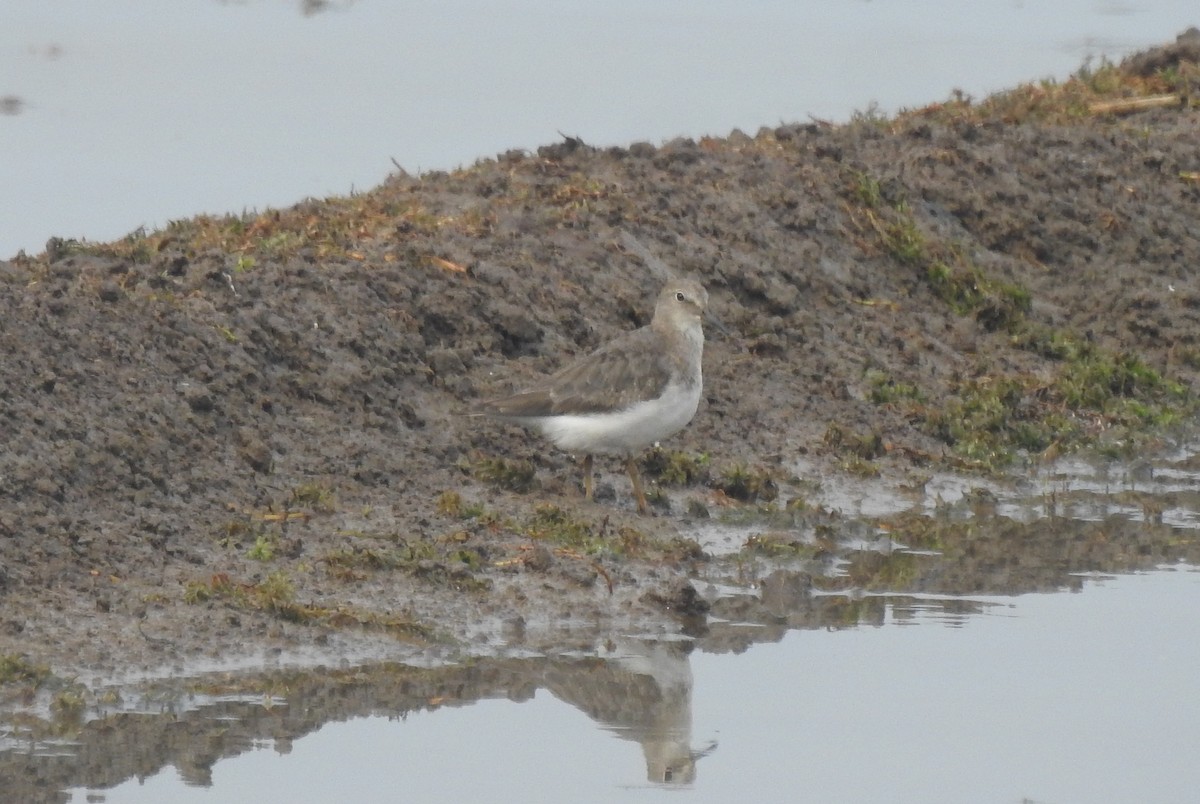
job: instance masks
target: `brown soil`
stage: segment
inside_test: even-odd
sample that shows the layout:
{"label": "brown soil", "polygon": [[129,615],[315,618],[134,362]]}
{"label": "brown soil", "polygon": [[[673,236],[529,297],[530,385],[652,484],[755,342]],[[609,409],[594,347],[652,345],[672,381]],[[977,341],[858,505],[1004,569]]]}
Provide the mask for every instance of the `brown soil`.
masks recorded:
{"label": "brown soil", "polygon": [[[52,241],[44,254],[0,264],[0,656],[19,655],[62,676],[109,679],[165,667],[254,664],[266,657],[392,657],[518,642],[540,649],[600,628],[674,631],[698,602],[686,581],[705,556],[687,538],[693,517],[798,497],[815,477],[793,478],[798,458],[822,472],[881,472],[916,478],[931,467],[994,471],[1010,447],[1019,460],[1099,439],[1117,447],[1189,410],[1200,364],[1200,111],[1186,103],[1116,117],[1087,114],[1088,100],[1196,89],[1196,43],[1192,42],[1055,87],[1025,87],[976,105],[961,99],[888,120],[784,126],[731,137],[597,150],[575,140],[487,160],[458,172],[394,177],[372,192],[243,218],[197,219],[107,245]],[[463,415],[477,398],[508,391],[648,319],[661,264],[701,278],[730,337],[710,332],[700,413],[665,449],[709,458],[697,476],[663,490],[656,517],[637,517],[619,463],[599,461],[600,498],[585,503],[573,459],[518,428]],[[1010,422],[983,421],[972,404],[993,387]],[[1083,374],[1104,388],[1073,393]]]}

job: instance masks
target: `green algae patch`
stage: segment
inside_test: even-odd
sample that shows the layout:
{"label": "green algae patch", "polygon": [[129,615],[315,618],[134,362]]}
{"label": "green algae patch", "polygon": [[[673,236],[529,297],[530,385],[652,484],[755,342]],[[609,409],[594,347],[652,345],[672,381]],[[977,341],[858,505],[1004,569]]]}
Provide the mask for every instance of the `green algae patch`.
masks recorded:
{"label": "green algae patch", "polygon": [[433,635],[432,629],[403,615],[373,611],[349,604],[326,605],[298,602],[294,582],[283,572],[275,572],[256,582],[238,582],[223,574],[214,575],[206,581],[191,581],[186,584],[183,593],[183,602],[194,605],[212,602],[223,603],[237,610],[264,613],[288,622],[307,625],[322,625],[335,628],[355,627],[387,633],[402,639],[424,641],[431,639]]}

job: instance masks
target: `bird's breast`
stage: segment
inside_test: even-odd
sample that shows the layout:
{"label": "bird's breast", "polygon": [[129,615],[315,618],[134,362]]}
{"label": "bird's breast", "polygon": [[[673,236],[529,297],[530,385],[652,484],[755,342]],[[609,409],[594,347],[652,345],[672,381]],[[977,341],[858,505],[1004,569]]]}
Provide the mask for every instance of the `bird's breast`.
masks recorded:
{"label": "bird's breast", "polygon": [[699,377],[695,382],[668,383],[662,395],[654,399],[641,401],[617,410],[596,413],[564,415],[546,417],[536,422],[546,436],[564,450],[585,453],[628,453],[642,450],[676,433],[689,423],[697,410],[701,392]]}

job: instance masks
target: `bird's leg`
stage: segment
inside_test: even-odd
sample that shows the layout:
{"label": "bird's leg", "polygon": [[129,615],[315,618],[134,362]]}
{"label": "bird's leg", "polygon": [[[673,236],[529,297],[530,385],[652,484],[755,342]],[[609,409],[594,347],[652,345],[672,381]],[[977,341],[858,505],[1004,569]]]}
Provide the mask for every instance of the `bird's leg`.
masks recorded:
{"label": "bird's leg", "polygon": [[593,497],[593,456],[589,454],[584,457],[582,464],[584,479],[585,499],[590,502]]}
{"label": "bird's leg", "polygon": [[630,456],[627,461],[626,467],[631,480],[637,503],[639,513],[645,515],[649,513],[649,508],[644,493],[639,473],[637,467],[637,461],[636,456]]}

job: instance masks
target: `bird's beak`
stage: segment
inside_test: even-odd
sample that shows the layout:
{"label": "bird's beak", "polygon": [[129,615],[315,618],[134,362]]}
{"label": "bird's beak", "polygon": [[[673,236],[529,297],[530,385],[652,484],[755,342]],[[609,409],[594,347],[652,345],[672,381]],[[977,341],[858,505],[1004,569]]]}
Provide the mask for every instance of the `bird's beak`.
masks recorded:
{"label": "bird's beak", "polygon": [[705,324],[709,325],[718,330],[728,339],[733,340],[735,335],[717,319],[715,315],[709,311],[706,311],[703,316]]}

